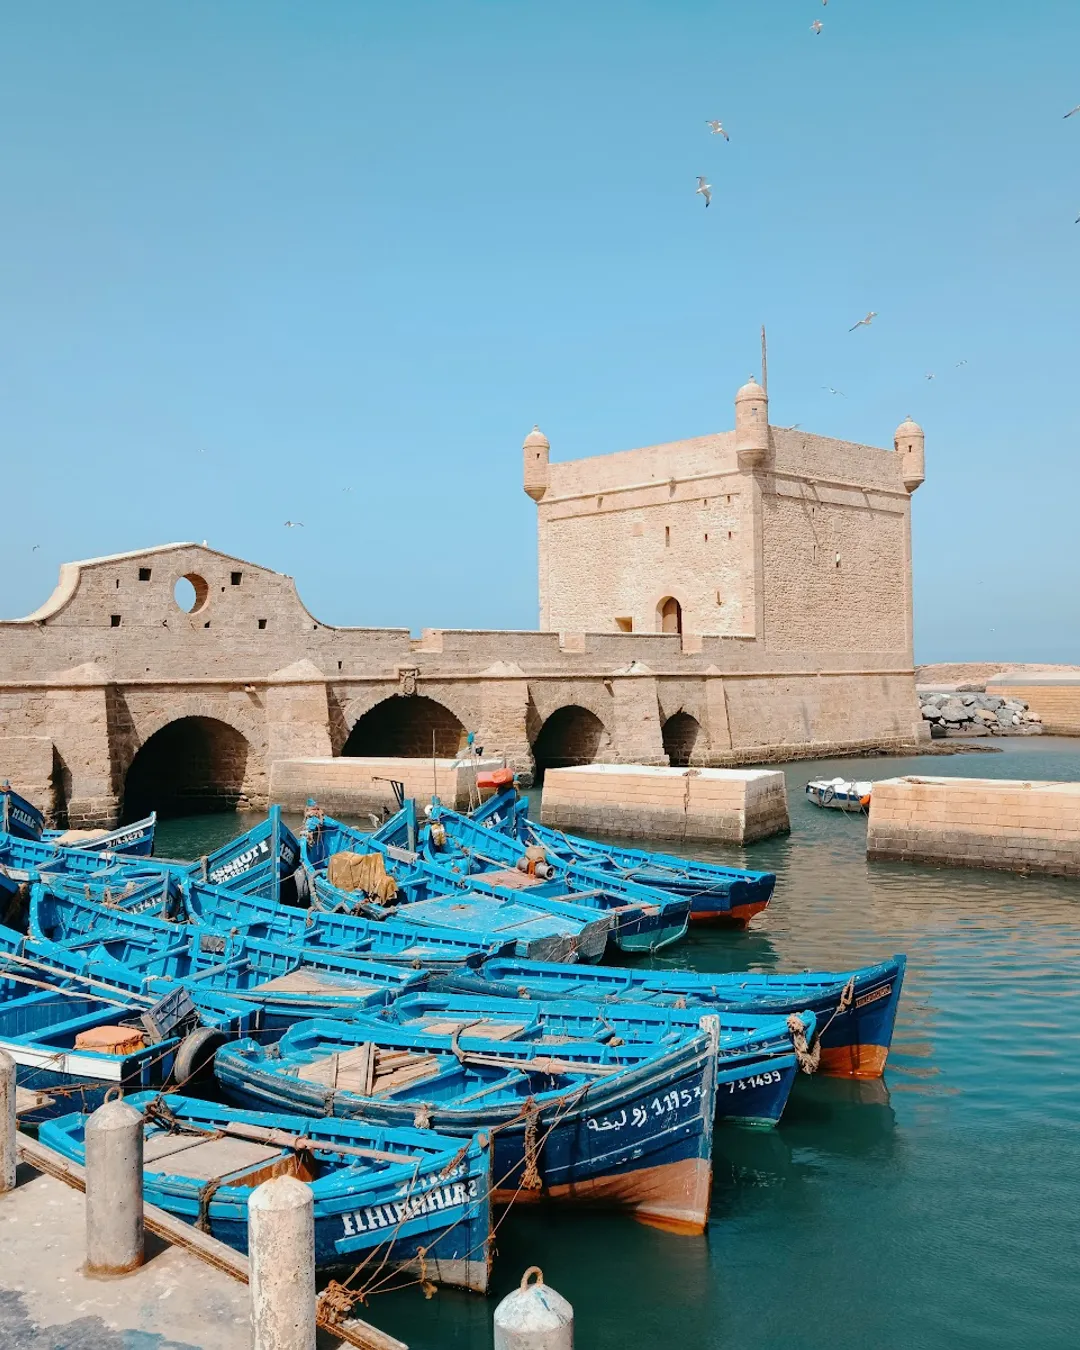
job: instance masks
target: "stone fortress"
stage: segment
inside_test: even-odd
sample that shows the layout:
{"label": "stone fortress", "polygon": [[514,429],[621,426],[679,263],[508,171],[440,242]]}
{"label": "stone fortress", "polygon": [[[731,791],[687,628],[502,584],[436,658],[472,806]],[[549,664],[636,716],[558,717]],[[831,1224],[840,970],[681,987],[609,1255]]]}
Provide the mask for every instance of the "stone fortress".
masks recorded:
{"label": "stone fortress", "polygon": [[[0,774],[68,825],[108,824],[151,807],[264,806],[275,761],[342,756],[453,756],[470,730],[484,749],[530,778],[551,766],[590,762],[724,766],[911,745],[926,735],[915,692],[912,649],[910,499],[924,475],[922,430],[906,420],[889,451],[769,425],[767,391],[753,380],[736,394],[734,431],[570,462],[551,463],[547,439],[536,429],[524,441],[524,485],[538,509],[540,631],[472,631],[345,628],[323,623],[306,610],[291,578],[201,545],[175,544],[63,565],[55,593],[31,616],[0,622]],[[182,607],[173,590],[181,577],[189,581],[194,601]]]}

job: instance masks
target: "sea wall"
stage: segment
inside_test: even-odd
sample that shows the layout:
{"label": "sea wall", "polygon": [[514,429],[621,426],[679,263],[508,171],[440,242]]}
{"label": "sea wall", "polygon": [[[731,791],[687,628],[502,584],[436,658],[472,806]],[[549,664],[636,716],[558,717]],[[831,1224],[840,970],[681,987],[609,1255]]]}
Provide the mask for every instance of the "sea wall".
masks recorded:
{"label": "sea wall", "polygon": [[364,815],[397,809],[391,781],[403,783],[405,796],[428,802],[434,792],[443,803],[456,809],[469,809],[471,794],[475,792],[475,769],[502,767],[501,760],[480,761],[477,766],[459,766],[457,761],[444,759],[357,757],[276,760],[270,768],[270,798],[288,810],[301,811],[312,798],[324,811],[337,816]]}
{"label": "sea wall", "polygon": [[780,771],[753,769],[678,769],[639,765],[591,765],[548,771],[544,781],[541,811],[542,823],[560,829],[615,836],[746,843],[790,830],[785,777]]}
{"label": "sea wall", "polygon": [[909,776],[877,781],[874,785],[868,825],[867,855],[870,859],[929,863],[1064,876],[1080,877],[1080,783]]}

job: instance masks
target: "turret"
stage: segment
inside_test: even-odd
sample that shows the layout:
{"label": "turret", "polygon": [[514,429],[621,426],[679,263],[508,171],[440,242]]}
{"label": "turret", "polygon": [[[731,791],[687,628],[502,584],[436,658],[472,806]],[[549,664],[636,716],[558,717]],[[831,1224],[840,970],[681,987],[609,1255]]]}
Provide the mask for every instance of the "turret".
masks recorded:
{"label": "turret", "polygon": [[532,429],[523,442],[524,484],[524,491],[536,501],[541,501],[548,487],[549,442],[537,425]]}
{"label": "turret", "polygon": [[925,475],[924,451],[925,437],[922,428],[909,417],[897,428],[894,439],[894,449],[901,457],[903,480],[906,489],[910,494],[923,483]]}
{"label": "turret", "polygon": [[757,468],[764,463],[769,447],[768,397],[764,388],[753,377],[738,390],[735,399],[736,443],[739,465],[743,468]]}

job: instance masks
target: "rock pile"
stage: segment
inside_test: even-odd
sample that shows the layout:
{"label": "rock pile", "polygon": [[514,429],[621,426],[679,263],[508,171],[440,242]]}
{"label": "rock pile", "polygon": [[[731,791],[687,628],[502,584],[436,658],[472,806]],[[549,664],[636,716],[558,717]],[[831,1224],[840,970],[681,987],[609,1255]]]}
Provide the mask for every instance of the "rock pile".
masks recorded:
{"label": "rock pile", "polygon": [[1024,735],[1042,733],[1041,717],[1030,711],[1027,703],[1018,699],[1007,699],[989,693],[918,691],[922,717],[929,722],[932,739],[953,736]]}

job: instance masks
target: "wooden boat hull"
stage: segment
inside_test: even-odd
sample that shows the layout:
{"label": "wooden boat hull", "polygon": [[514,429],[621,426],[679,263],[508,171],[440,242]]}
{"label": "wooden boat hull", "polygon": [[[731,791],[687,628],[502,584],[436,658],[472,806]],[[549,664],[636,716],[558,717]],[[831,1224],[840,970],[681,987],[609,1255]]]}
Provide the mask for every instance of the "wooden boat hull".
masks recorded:
{"label": "wooden boat hull", "polygon": [[[137,1023],[139,1015],[152,1001],[134,998],[126,1010],[117,998],[103,998],[56,990],[0,1000],[0,1048],[8,1053],[16,1064],[17,1085],[43,1098],[29,1119],[35,1122],[78,1109],[94,1110],[109,1088],[141,1089],[164,1083],[172,1072],[183,1037],[178,1035],[119,1054],[78,1048],[75,1043],[77,1033],[106,1025]],[[200,1009],[202,1024],[230,1035],[247,1035],[259,1025],[258,1011],[249,1004],[217,998],[202,1001]]]}
{"label": "wooden boat hull", "polygon": [[8,782],[0,783],[0,830],[16,837],[32,841],[39,841],[44,831],[45,821],[43,813],[31,803],[13,790]]}
{"label": "wooden boat hull", "polygon": [[120,854],[126,857],[149,857],[153,851],[156,828],[156,813],[152,813],[149,817],[89,839],[80,839],[72,837],[72,831],[47,830],[43,833],[42,841],[53,845],[74,848],[90,852],[107,852]]}
{"label": "wooden boat hull", "polygon": [[565,865],[577,864],[600,874],[606,874],[691,901],[690,922],[745,924],[769,904],[777,879],[773,873],[759,873],[656,852],[637,850],[561,832],[528,819],[526,802],[518,800],[512,788],[483,804],[472,816],[473,822],[509,833],[524,843],[541,845]]}
{"label": "wooden boat hull", "polygon": [[[431,1127],[439,1133],[468,1138],[481,1131],[493,1136],[492,1168],[497,1199],[532,1191],[530,1198],[573,1199],[616,1205],[640,1219],[687,1233],[702,1233],[708,1219],[712,1131],[716,1095],[718,1023],[706,1016],[703,1033],[622,1073],[569,1090],[553,1102],[548,1092],[537,1102],[535,1123],[528,1123],[520,1106],[456,1109],[433,1100],[427,1107]],[[352,1116],[391,1126],[412,1123],[420,1101],[358,1096],[346,1091],[331,1092],[279,1070],[249,1042],[222,1048],[214,1069],[225,1095],[244,1106]]]}
{"label": "wooden boat hull", "polygon": [[[361,1146],[366,1141],[383,1153],[412,1149],[415,1166],[342,1168],[316,1179],[311,1160],[289,1149],[251,1176],[219,1185],[205,1204],[206,1179],[184,1175],[184,1149],[144,1171],[145,1200],[194,1225],[202,1216],[210,1234],[237,1250],[248,1251],[248,1202],[256,1184],[268,1174],[288,1173],[313,1184],[315,1264],[320,1270],[352,1269],[370,1260],[372,1275],[377,1267],[402,1269],[430,1281],[483,1293],[487,1291],[491,1257],[490,1149],[484,1140],[441,1139],[429,1133],[356,1129],[343,1121],[310,1122],[294,1116],[244,1112],[170,1096],[165,1102],[174,1118],[202,1129],[220,1126],[272,1130],[313,1140],[313,1162],[331,1156],[334,1142]],[[41,1141],[76,1162],[84,1162],[83,1122],[70,1116],[43,1127]],[[127,1098],[136,1109],[153,1111],[157,1100],[151,1092]]]}
{"label": "wooden boat hull", "polygon": [[[679,1031],[690,1033],[700,1024],[699,1011],[628,1003],[597,1005],[582,1001],[544,1001],[477,995],[474,989],[484,983],[472,976],[436,977],[428,989],[402,994],[373,1016],[375,1025],[394,1026],[420,1034],[446,1034],[455,1027],[463,1034],[538,1039],[540,1044],[555,1045],[575,1039],[598,1042],[616,1035],[621,1042],[660,1044]],[[750,1018],[724,1014],[717,1039],[718,1070],[717,1119],[732,1123],[772,1126],[781,1118],[798,1071],[791,1026],[787,1017]],[[808,1045],[815,1041],[816,1017],[806,1009],[798,1016]],[[727,1073],[732,1068],[746,1070],[743,1075]]]}
{"label": "wooden boat hull", "polygon": [[606,966],[587,971],[491,959],[477,973],[478,978],[492,981],[492,993],[540,998],[626,1000],[751,1015],[796,1014],[805,1009],[815,1013],[821,1050],[820,1073],[853,1077],[878,1077],[884,1072],[903,983],[906,957],[899,955],[877,965],[847,972],[782,976],[745,973],[646,972]]}

